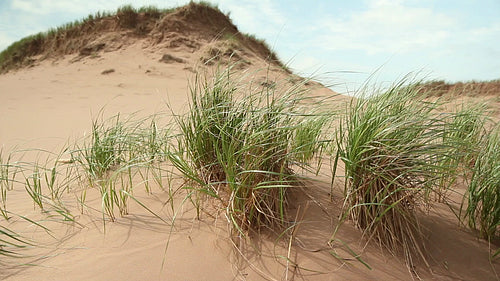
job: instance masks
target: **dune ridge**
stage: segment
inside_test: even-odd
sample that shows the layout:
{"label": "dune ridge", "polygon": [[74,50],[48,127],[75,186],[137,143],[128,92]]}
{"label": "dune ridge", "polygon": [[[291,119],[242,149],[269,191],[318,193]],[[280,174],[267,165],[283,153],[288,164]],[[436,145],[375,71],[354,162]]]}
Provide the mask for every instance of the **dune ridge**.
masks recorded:
{"label": "dune ridge", "polygon": [[277,66],[284,67],[277,57],[275,53],[270,50],[265,42],[252,36],[240,33],[228,16],[224,14],[216,7],[206,3],[198,4],[193,2],[180,8],[162,10],[152,7],[137,10],[130,6],[121,7],[114,13],[100,13],[50,31],[30,36],[14,43],[0,54],[0,72],[4,72],[22,67],[31,66],[47,58],[57,58],[64,55],[78,54],[83,57],[97,54],[101,52],[111,52],[143,39],[145,47],[155,46],[177,50],[184,50],[192,53],[198,51],[208,43],[216,41],[229,41],[229,46],[225,46],[224,50],[212,49],[208,50],[210,56],[233,56],[237,59],[241,59],[240,55],[254,56]]}

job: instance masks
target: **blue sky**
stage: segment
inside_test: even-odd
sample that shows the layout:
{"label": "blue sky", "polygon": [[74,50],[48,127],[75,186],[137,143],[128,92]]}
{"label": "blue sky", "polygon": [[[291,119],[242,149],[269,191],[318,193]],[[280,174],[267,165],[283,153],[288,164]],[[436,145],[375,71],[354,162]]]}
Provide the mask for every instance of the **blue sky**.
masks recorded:
{"label": "blue sky", "polygon": [[[258,37],[266,40],[284,62],[300,74],[307,76],[313,75],[326,84],[338,84],[335,89],[353,90],[371,76],[374,83],[394,82],[411,72],[419,72],[421,77],[451,81],[487,80],[500,78],[500,0],[403,0],[319,1],[249,0],[212,0],[224,12],[229,12],[232,20],[242,32],[254,34]],[[182,5],[188,2],[179,0],[146,0],[130,1],[110,0],[106,1],[96,0],[0,0],[0,49],[4,49],[13,42],[25,36],[67,23],[99,11],[114,11],[117,7],[133,2],[133,6],[154,5],[164,8]]]}

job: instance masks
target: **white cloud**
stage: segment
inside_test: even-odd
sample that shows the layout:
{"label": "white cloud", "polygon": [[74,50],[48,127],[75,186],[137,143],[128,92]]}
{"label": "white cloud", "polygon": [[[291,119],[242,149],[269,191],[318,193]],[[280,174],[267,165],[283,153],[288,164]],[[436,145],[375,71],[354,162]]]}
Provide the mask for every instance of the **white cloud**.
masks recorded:
{"label": "white cloud", "polygon": [[[63,0],[12,0],[11,8],[19,12],[39,15],[58,14],[72,14],[79,15],[80,18],[86,16],[90,13],[93,13],[99,11],[114,11],[120,6],[126,5],[132,3],[135,7],[139,7],[147,5],[152,5],[160,7],[169,7],[168,3],[164,0],[140,0],[136,1],[122,0],[110,0],[106,1],[92,0],[73,0],[69,1]],[[188,0],[179,2],[185,3],[189,1]]]}
{"label": "white cloud", "polygon": [[287,21],[286,17],[282,13],[279,7],[273,1],[267,0],[246,0],[242,1],[220,0],[219,3],[219,7],[224,11],[230,11],[231,17],[241,31],[253,33],[258,30],[257,36],[262,37],[260,36],[267,37],[276,36]]}
{"label": "white cloud", "polygon": [[36,1],[30,0],[13,0],[11,4],[12,9],[21,12],[28,13],[32,14],[45,15],[53,13],[81,13],[87,10],[89,6],[89,1],[76,0],[72,1],[43,0]]}
{"label": "white cloud", "polygon": [[322,19],[329,33],[320,37],[319,43],[325,48],[331,50],[360,50],[370,54],[404,52],[413,51],[423,47],[437,46],[450,36],[450,29],[456,23],[454,19],[446,15],[437,13],[429,8],[425,8],[406,6],[403,1],[390,1],[381,0],[377,1],[371,1],[366,10],[352,13],[345,18],[335,19]]}
{"label": "white cloud", "polygon": [[9,37],[5,34],[2,32],[0,32],[0,51],[1,51],[7,48],[14,40],[14,39]]}
{"label": "white cloud", "polygon": [[468,32],[468,36],[463,39],[468,43],[475,43],[480,42],[485,40],[488,41],[498,40],[498,36],[500,35],[500,21],[489,26],[472,29]]}
{"label": "white cloud", "polygon": [[263,13],[266,19],[269,19],[273,22],[279,26],[285,24],[286,20],[286,19],[282,14],[280,9],[274,5],[272,1],[268,0],[262,0],[260,1],[253,1],[258,4],[259,8]]}
{"label": "white cloud", "polygon": [[324,62],[320,61],[317,57],[309,55],[303,55],[305,56],[301,56],[296,59],[292,60],[290,63],[293,69],[300,70],[300,71],[308,74],[310,73],[314,73],[320,71],[323,66]]}

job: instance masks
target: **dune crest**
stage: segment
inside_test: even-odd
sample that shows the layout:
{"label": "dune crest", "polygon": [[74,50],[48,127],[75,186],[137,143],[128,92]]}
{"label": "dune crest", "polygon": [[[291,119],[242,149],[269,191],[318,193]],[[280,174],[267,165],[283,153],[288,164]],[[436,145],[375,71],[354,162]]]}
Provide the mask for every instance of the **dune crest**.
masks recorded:
{"label": "dune crest", "polygon": [[91,15],[86,19],[46,32],[27,37],[13,44],[0,54],[0,73],[13,69],[29,66],[33,66],[46,59],[56,59],[64,55],[79,54],[75,61],[87,56],[95,56],[105,52],[112,52],[133,44],[139,40],[143,40],[143,47],[165,48],[175,51],[185,51],[191,53],[199,53],[204,46],[210,43],[216,44],[198,55],[201,57],[208,54],[219,59],[232,57],[245,60],[249,62],[257,58],[279,67],[284,67],[275,54],[268,47],[265,42],[252,36],[241,34],[229,18],[218,9],[207,4],[192,3],[175,9],[161,10],[150,8],[143,11],[128,7],[123,7],[117,10],[116,14],[104,14]]}

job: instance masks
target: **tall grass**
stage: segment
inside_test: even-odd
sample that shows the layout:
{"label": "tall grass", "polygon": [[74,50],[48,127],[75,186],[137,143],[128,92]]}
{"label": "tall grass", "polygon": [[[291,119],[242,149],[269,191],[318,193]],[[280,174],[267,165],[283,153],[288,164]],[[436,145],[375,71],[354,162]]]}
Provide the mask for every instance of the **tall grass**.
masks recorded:
{"label": "tall grass", "polygon": [[[103,221],[116,219],[116,212],[123,216],[128,214],[129,199],[131,199],[163,222],[169,222],[134,197],[133,188],[141,185],[146,187],[148,193],[152,192],[150,182],[154,182],[163,191],[171,191],[170,187],[166,188],[163,179],[171,176],[164,163],[167,157],[169,143],[171,138],[168,125],[157,125],[160,121],[158,116],[150,116],[143,119],[123,119],[118,115],[106,120],[93,120],[91,128],[91,134],[73,146],[67,146],[58,154],[39,149],[21,149],[5,153],[0,149],[0,213],[3,217],[0,223],[0,266],[6,265],[11,258],[23,257],[22,249],[28,246],[36,246],[36,243],[18,235],[16,221],[12,221],[10,217],[19,217],[33,226],[42,228],[51,236],[55,238],[48,228],[36,221],[24,216],[19,216],[7,210],[8,192],[20,187],[26,191],[26,198],[32,201],[36,209],[40,209],[42,221],[69,223],[79,225],[77,218],[71,214],[73,204],[67,200],[77,188],[82,188],[82,194],[78,200],[84,210],[87,192],[100,192]],[[36,157],[34,161],[21,161],[27,155]],[[71,155],[71,159],[62,159],[65,154]]]}
{"label": "tall grass", "polygon": [[479,144],[483,135],[485,134],[487,122],[488,121],[484,105],[480,104],[467,104],[460,107],[454,112],[446,115],[443,120],[444,129],[442,142],[448,149],[446,157],[441,158],[442,162],[440,164],[445,171],[441,178],[440,188],[436,191],[440,201],[444,200],[447,196],[449,189],[459,177],[466,179],[470,178],[471,170],[478,155],[480,148]]}
{"label": "tall grass", "polygon": [[224,208],[227,219],[240,234],[265,227],[283,226],[286,222],[287,190],[300,184],[300,180],[294,172],[294,167],[305,167],[318,150],[319,139],[324,122],[321,118],[304,114],[301,103],[305,98],[297,88],[280,94],[267,88],[256,92],[244,93],[232,82],[229,71],[215,76],[213,81],[201,81],[198,77],[191,89],[191,100],[189,113],[177,119],[181,133],[179,137],[177,153],[171,154],[171,161],[191,183],[186,188],[194,189],[195,203],[200,208],[201,197],[208,195],[219,199]]}
{"label": "tall grass", "polygon": [[[12,153],[5,158],[0,150],[0,212],[7,221],[7,192],[12,189],[18,173],[23,173],[26,192],[37,206],[47,214],[53,209],[69,221],[75,219],[64,206],[63,195],[80,178],[85,178],[79,199],[83,213],[87,194],[93,190],[100,195],[103,221],[114,220],[129,213],[129,198],[163,221],[167,222],[134,196],[134,188],[142,185],[150,195],[152,183],[167,192],[172,213],[176,214],[174,196],[178,189],[164,188],[164,180],[171,184],[173,176],[168,161],[187,179],[183,186],[187,193],[183,201],[191,200],[200,215],[208,198],[218,202],[234,232],[241,237],[255,230],[281,228],[294,219],[287,216],[290,189],[301,186],[304,177],[299,171],[310,168],[315,157],[321,156],[323,131],[329,119],[320,113],[321,105],[312,102],[300,86],[279,92],[278,87],[245,88],[232,81],[230,69],[214,76],[212,80],[197,76],[191,87],[189,110],[185,115],[175,117],[178,133],[173,141],[172,129],[162,123],[154,116],[139,120],[123,118],[117,115],[105,120],[93,120],[89,137],[74,147],[66,148],[72,158],[62,163],[58,154],[53,161],[26,163],[13,162]],[[465,107],[453,114],[436,114],[439,104],[425,101],[417,86],[405,86],[401,83],[374,97],[362,96],[352,101],[337,131],[334,163],[343,162],[345,166],[344,207],[340,224],[350,217],[368,241],[374,240],[394,254],[402,254],[410,268],[417,258],[427,262],[422,229],[417,218],[419,210],[427,205],[433,192],[446,196],[446,191],[460,175],[470,181],[460,217],[489,241],[498,239],[500,211],[500,125],[486,135],[486,120],[480,107]],[[10,248],[22,248],[28,243],[13,231],[0,225],[0,256],[15,253]],[[358,256],[352,255],[368,267]]]}
{"label": "tall grass", "polygon": [[42,189],[42,177],[37,163],[35,163],[33,172],[30,176],[26,177],[26,181],[25,188],[28,194],[32,199],[35,205],[36,205],[42,210],[44,209],[43,204],[43,199],[44,197]]}
{"label": "tall grass", "polygon": [[426,262],[425,250],[422,242],[422,230],[417,218],[418,209],[427,203],[429,193],[439,185],[440,175],[447,172],[441,163],[447,152],[446,146],[442,145],[443,131],[443,121],[432,114],[437,104],[424,102],[415,87],[403,86],[404,81],[379,95],[372,97],[360,97],[353,101],[338,131],[337,143],[338,149],[337,155],[345,165],[344,212],[340,222],[350,217],[356,226],[361,229],[368,240],[375,240],[393,254],[402,254],[410,267],[416,257]]}
{"label": "tall grass", "polygon": [[479,144],[480,149],[472,168],[472,174],[468,188],[464,198],[467,201],[462,206],[461,212],[464,219],[472,229],[478,230],[481,237],[486,239],[492,241],[498,238],[500,234],[500,127],[498,124],[487,134],[485,134],[484,139]]}

